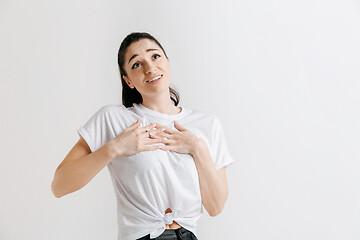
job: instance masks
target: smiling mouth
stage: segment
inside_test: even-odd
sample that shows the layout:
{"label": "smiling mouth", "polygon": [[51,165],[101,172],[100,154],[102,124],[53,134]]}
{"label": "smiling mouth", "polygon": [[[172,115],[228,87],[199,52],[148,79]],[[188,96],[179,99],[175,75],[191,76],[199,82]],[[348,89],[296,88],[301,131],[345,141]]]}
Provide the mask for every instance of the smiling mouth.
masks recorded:
{"label": "smiling mouth", "polygon": [[148,83],[152,83],[156,82],[160,79],[161,79],[163,75],[164,74],[160,75],[150,80],[146,81]]}

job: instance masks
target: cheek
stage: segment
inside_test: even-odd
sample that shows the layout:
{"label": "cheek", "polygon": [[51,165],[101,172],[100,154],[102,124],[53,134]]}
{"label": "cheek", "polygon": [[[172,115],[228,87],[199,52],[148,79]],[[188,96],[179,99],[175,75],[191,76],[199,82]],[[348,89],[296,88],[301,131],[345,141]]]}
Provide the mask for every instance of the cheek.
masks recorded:
{"label": "cheek", "polygon": [[132,79],[133,81],[139,78],[140,71],[139,70],[135,70],[136,69],[132,70],[129,70],[128,75],[128,77]]}
{"label": "cheek", "polygon": [[164,63],[164,69],[165,67],[166,71],[170,73],[171,72],[171,68],[169,63],[167,62]]}

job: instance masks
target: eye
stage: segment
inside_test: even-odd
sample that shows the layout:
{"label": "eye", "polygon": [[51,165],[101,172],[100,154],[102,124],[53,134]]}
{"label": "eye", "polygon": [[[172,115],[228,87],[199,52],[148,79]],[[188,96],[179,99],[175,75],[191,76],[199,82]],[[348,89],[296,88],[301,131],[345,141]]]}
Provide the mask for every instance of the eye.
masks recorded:
{"label": "eye", "polygon": [[132,69],[136,68],[138,68],[134,66],[139,63],[135,63],[132,67]]}
{"label": "eye", "polygon": [[[137,64],[138,64],[140,63],[135,63],[132,67],[131,69],[133,69],[137,68]],[[153,57],[158,56],[159,57],[156,58],[154,59],[159,59],[157,58],[162,56],[158,55],[160,54],[154,54]]]}
{"label": "eye", "polygon": [[[152,56],[159,56],[160,58],[160,55],[159,54],[155,54]],[[156,57],[156,59],[157,59],[157,58]]]}

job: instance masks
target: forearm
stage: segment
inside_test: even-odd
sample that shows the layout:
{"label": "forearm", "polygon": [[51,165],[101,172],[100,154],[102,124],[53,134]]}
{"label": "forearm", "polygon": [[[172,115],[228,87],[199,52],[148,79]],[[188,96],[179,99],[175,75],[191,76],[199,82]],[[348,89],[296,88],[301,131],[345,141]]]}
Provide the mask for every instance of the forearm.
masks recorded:
{"label": "forearm", "polygon": [[208,148],[206,143],[201,140],[195,148],[192,153],[194,159],[198,174],[201,194],[203,204],[206,209],[209,213],[209,215],[214,216],[221,212],[223,209],[228,196],[228,189],[227,182],[219,174],[213,162]]}
{"label": "forearm", "polygon": [[94,152],[80,159],[73,161],[67,163],[60,167],[55,173],[54,179],[51,186],[53,192],[56,197],[61,197],[68,194],[76,191],[80,189],[90,182],[114,157],[111,151],[110,144],[111,143],[107,143]]}

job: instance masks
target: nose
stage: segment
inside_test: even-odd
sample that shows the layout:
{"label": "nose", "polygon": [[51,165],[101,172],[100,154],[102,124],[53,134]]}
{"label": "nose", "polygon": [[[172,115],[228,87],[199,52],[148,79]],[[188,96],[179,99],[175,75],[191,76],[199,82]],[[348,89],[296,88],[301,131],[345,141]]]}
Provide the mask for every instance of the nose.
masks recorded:
{"label": "nose", "polygon": [[146,74],[153,73],[151,72],[156,72],[156,67],[153,63],[149,62],[148,62],[144,65],[146,65],[145,68]]}

